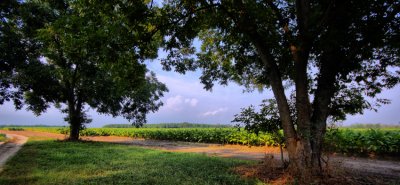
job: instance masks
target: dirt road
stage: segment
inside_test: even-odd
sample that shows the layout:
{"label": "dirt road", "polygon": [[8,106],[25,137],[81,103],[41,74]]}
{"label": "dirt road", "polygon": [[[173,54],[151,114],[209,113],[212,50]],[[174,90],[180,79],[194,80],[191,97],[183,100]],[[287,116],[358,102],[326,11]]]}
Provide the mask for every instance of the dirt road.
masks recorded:
{"label": "dirt road", "polygon": [[[228,157],[251,160],[260,160],[267,156],[272,156],[276,159],[280,159],[280,155],[279,148],[273,147],[252,147],[237,145],[229,145],[213,144],[165,141],[154,140],[134,139],[127,137],[105,136],[98,136],[94,137],[82,137],[83,140],[94,141],[119,143],[120,144],[131,145],[176,152],[187,152],[200,153],[212,156]],[[330,161],[336,165],[339,165],[359,173],[363,173],[365,172],[380,175],[390,176],[396,178],[400,178],[400,160],[392,161],[350,157],[330,156]],[[18,143],[26,141],[26,137],[42,138],[65,139],[67,136],[60,134],[48,133],[44,132],[22,131],[8,131],[0,130],[0,133],[4,133],[8,135],[19,135]],[[7,145],[15,148],[14,151],[21,147],[19,143],[11,144]],[[0,149],[0,157],[3,153]],[[283,157],[287,158],[286,152]]]}
{"label": "dirt road", "polygon": [[13,156],[21,149],[22,145],[26,143],[28,139],[29,138],[24,136],[13,134],[7,134],[7,136],[9,139],[9,141],[4,143],[0,145],[0,172],[3,170],[3,166],[9,158]]}

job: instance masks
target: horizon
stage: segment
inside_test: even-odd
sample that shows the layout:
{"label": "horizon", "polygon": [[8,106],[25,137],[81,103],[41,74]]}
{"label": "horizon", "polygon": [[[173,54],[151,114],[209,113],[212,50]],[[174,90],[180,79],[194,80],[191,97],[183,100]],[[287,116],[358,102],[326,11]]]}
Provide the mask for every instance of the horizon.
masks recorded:
{"label": "horizon", "polygon": [[[67,123],[63,125],[45,124],[0,124],[0,127],[42,127],[40,126],[47,127],[65,127],[69,126]],[[400,123],[353,123],[347,125],[339,124],[336,126],[341,127],[348,127],[360,125],[369,126],[377,125],[382,126],[400,126]],[[192,124],[196,124],[213,125],[230,126],[234,126],[237,124],[233,124],[211,123],[200,123],[182,122],[178,122],[174,123],[146,123],[142,125],[148,125],[167,124],[185,124],[183,123]],[[107,125],[133,125],[129,123],[108,123],[110,124],[106,124],[101,127],[86,127],[89,128],[102,128]]]}

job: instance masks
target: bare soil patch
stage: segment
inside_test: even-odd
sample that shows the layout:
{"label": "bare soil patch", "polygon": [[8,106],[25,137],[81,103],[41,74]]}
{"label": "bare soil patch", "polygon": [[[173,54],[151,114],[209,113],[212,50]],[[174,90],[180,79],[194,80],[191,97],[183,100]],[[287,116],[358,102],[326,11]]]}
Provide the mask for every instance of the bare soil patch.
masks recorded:
{"label": "bare soil patch", "polygon": [[257,178],[264,182],[268,184],[276,185],[295,184],[313,184],[336,185],[340,184],[353,185],[395,185],[400,184],[400,176],[393,176],[393,174],[377,173],[372,173],[368,171],[363,171],[363,169],[352,169],[347,167],[343,167],[341,164],[335,163],[331,163],[330,166],[326,166],[324,167],[322,175],[317,175],[311,174],[304,176],[300,179],[297,179],[292,176],[290,172],[281,167],[278,161],[270,158],[266,158],[258,163],[257,165],[248,165],[240,166],[234,169],[235,172],[239,174],[244,178]]}
{"label": "bare soil patch", "polygon": [[[51,133],[46,132],[30,131],[16,131],[0,130],[0,133],[9,134],[15,134],[31,138],[39,139],[55,139],[62,140],[67,139],[68,136],[63,134]],[[92,141],[107,142],[115,142],[119,143],[129,141],[133,139],[128,137],[108,136],[91,136],[89,137],[81,137],[82,140]]]}

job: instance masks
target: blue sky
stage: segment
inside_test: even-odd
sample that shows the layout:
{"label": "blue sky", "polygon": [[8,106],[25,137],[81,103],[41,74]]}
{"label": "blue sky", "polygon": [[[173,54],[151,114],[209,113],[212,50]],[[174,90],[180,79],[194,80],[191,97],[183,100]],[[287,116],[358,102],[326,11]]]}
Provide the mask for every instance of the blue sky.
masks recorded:
{"label": "blue sky", "polygon": [[[252,105],[259,105],[263,99],[272,98],[272,92],[268,90],[261,92],[243,93],[243,88],[233,83],[226,86],[215,85],[212,92],[204,90],[202,85],[199,80],[200,72],[189,72],[183,75],[173,72],[163,71],[158,59],[146,62],[149,69],[157,74],[159,81],[163,82],[168,86],[169,91],[162,100],[164,104],[157,113],[148,114],[148,123],[192,122],[193,123],[219,123],[223,124],[230,123],[234,115],[240,112],[240,108]],[[379,108],[378,112],[370,111],[365,111],[364,115],[348,116],[348,119],[341,124],[346,125],[357,123],[375,123],[400,124],[400,116],[399,112],[400,108],[400,86],[399,85],[392,89],[383,92],[380,97],[392,99],[392,103]],[[23,110],[15,110],[13,104],[8,102],[0,107],[0,125],[9,124],[36,124],[59,125],[67,125],[63,119],[64,115],[58,110],[53,107],[47,110],[48,111],[37,118],[33,113]],[[89,110],[89,114],[94,121],[87,127],[100,127],[105,124],[118,123],[127,123],[129,122],[121,117],[114,118],[110,116],[100,115],[93,110]],[[164,55],[160,52],[160,56]]]}

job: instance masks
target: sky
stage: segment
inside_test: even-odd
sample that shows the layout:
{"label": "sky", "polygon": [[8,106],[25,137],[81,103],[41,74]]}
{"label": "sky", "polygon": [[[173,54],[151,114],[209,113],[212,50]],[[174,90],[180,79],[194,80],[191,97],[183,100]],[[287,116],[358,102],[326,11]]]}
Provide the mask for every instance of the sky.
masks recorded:
{"label": "sky", "polygon": [[[188,72],[184,75],[171,71],[172,72],[163,71],[159,59],[146,62],[148,68],[156,73],[158,80],[166,84],[169,90],[162,99],[164,106],[160,108],[158,112],[147,114],[147,123],[169,123],[186,122],[197,123],[220,124],[231,124],[235,114],[239,113],[241,108],[253,105],[258,106],[262,100],[273,97],[271,90],[264,90],[263,92],[255,91],[251,93],[244,92],[244,88],[232,83],[227,86],[215,85],[211,92],[204,90],[199,78],[201,73],[200,71]],[[24,109],[20,110],[15,110],[13,104],[9,102],[0,106],[0,125],[10,124],[21,125],[43,124],[46,125],[67,125],[63,118],[66,116],[53,106],[40,116],[36,116],[32,113]],[[383,92],[380,97],[387,98],[392,100],[391,104],[382,106],[377,112],[371,111],[365,111],[363,115],[348,116],[347,120],[339,124],[348,125],[358,123],[371,123],[400,124],[400,87],[399,85],[394,88]],[[128,123],[128,121],[121,117],[113,117],[105,115],[100,115],[94,110],[89,109],[88,115],[94,120],[86,127],[101,127],[106,124],[115,124]]]}

